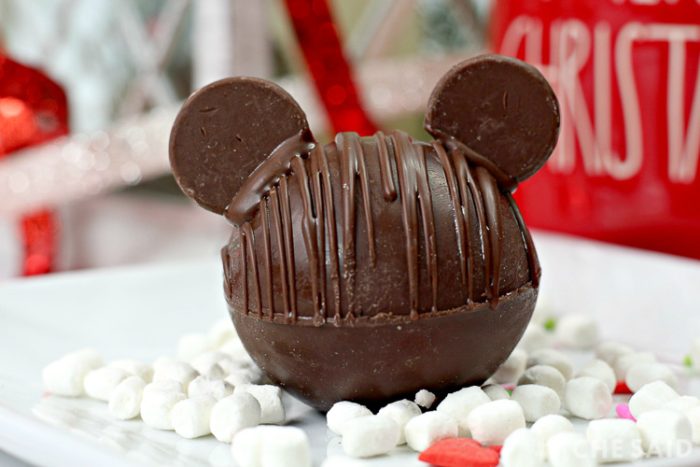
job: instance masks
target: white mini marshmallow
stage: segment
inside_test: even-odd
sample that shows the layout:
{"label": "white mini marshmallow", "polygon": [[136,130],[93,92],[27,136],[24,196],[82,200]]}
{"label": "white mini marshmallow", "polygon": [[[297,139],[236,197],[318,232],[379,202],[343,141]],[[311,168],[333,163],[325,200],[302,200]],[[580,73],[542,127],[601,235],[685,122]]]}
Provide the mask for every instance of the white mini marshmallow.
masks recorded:
{"label": "white mini marshmallow", "polygon": [[260,405],[261,411],[261,424],[283,424],[285,420],[285,412],[281,398],[281,388],[273,385],[265,385],[244,384],[235,387],[234,393],[247,392],[257,399]]}
{"label": "white mini marshmallow", "polygon": [[258,384],[262,382],[261,375],[254,370],[250,369],[242,369],[234,373],[229,374],[224,380],[235,387],[243,385],[252,384]]}
{"label": "white mini marshmallow", "polygon": [[583,435],[572,432],[562,432],[551,437],[547,444],[547,455],[551,467],[593,467],[597,465],[594,455],[586,439]]}
{"label": "white mini marshmallow", "polygon": [[662,409],[670,410],[674,410],[681,413],[686,414],[691,410],[696,407],[700,406],[700,399],[696,397],[684,395],[685,396],[681,396],[662,405]]}
{"label": "white mini marshmallow", "polygon": [[388,453],[396,447],[400,436],[400,427],[392,418],[376,416],[372,415],[353,419],[348,421],[344,426],[343,430],[342,445],[344,451],[348,456],[363,458],[376,456]]}
{"label": "white mini marshmallow", "polygon": [[570,358],[561,352],[553,349],[540,349],[532,352],[529,356],[527,366],[530,367],[537,365],[547,365],[555,367],[564,377],[568,381],[573,375],[573,367]]}
{"label": "white mini marshmallow", "polygon": [[534,422],[546,415],[554,414],[558,413],[561,407],[561,402],[559,397],[555,391],[549,387],[541,385],[531,384],[517,386],[512,392],[511,399],[519,403],[521,407],[527,422]]}
{"label": "white mini marshmallow", "polygon": [[122,369],[132,375],[140,377],[144,382],[149,383],[152,381],[153,373],[153,369],[150,364],[134,359],[119,359],[114,361],[110,362],[108,366]]}
{"label": "white mini marshmallow", "polygon": [[654,354],[650,352],[635,352],[624,354],[618,357],[612,365],[615,373],[616,379],[619,381],[625,381],[628,370],[633,366],[642,363],[656,363],[656,358]]}
{"label": "white mini marshmallow", "polygon": [[566,409],[573,415],[577,417],[590,420],[602,418],[608,415],[612,406],[612,396],[608,388],[601,380],[591,377],[578,377],[567,382],[564,404]]}
{"label": "white mini marshmallow", "polygon": [[532,352],[536,350],[546,348],[551,344],[552,338],[551,334],[544,329],[544,327],[538,324],[530,323],[527,327],[522,337],[517,346],[527,352]]}
{"label": "white mini marshmallow", "polygon": [[551,415],[547,415],[539,419],[532,425],[531,430],[536,437],[538,444],[540,457],[544,460],[547,458],[547,444],[550,438],[559,433],[566,432],[574,432],[574,426],[570,420],[558,414],[553,414]]}
{"label": "white mini marshmallow", "polygon": [[404,433],[404,429],[407,423],[414,417],[421,415],[421,408],[415,403],[406,399],[394,402],[388,404],[379,410],[377,414],[379,416],[387,416],[391,418],[396,422],[400,429],[400,433],[398,445],[402,445],[406,443]]}
{"label": "white mini marshmallow", "polygon": [[492,401],[482,389],[476,386],[471,386],[449,394],[445,397],[441,403],[437,406],[436,410],[454,418],[458,424],[460,436],[469,436],[468,420],[469,413],[476,407]]}
{"label": "white mini marshmallow", "polygon": [[221,346],[218,350],[228,355],[232,359],[236,361],[248,363],[253,363],[252,359],[245,349],[240,339],[237,338],[228,340],[225,344]]}
{"label": "white mini marshmallow", "polygon": [[198,371],[199,374],[204,376],[212,380],[222,380],[228,376],[220,365],[218,363],[204,369],[204,371]]}
{"label": "white mini marshmallow", "polygon": [[435,442],[444,439],[457,437],[459,432],[458,425],[455,419],[439,411],[430,411],[413,418],[407,423],[404,432],[407,444],[412,449],[419,452],[426,449]]}
{"label": "white mini marshmallow", "polygon": [[611,366],[601,359],[594,359],[587,364],[577,372],[576,376],[578,377],[587,376],[599,379],[608,387],[611,393],[614,392],[617,383],[614,371]]}
{"label": "white mini marshmallow", "polygon": [[642,414],[638,417],[637,426],[641,434],[643,448],[647,454],[665,457],[674,457],[689,452],[692,447],[692,428],[688,417],[675,411],[669,410],[652,410]]}
{"label": "white mini marshmallow", "polygon": [[641,434],[635,423],[631,420],[623,419],[602,419],[590,421],[586,433],[587,439],[596,458],[600,463],[623,462],[630,462],[639,459],[644,455]]}
{"label": "white mini marshmallow", "polygon": [[102,359],[98,353],[92,349],[82,349],[65,355],[49,364],[43,369],[42,374],[43,385],[45,390],[53,394],[63,396],[81,396],[84,392],[84,379],[88,372],[102,366]]}
{"label": "white mini marshmallow", "polygon": [[502,386],[498,384],[490,384],[485,386],[482,386],[482,390],[487,394],[492,401],[495,400],[510,399],[510,395],[506,389]]}
{"label": "white mini marshmallow", "polygon": [[[216,352],[215,355],[223,355],[223,357],[216,360],[216,364],[221,367],[225,374],[228,375],[239,372],[243,370],[250,370],[251,366],[250,362],[238,360],[232,358],[228,355],[222,352]],[[213,358],[213,353],[202,354],[208,358]],[[202,363],[206,364],[205,358],[202,356]]]}
{"label": "white mini marshmallow", "polygon": [[415,397],[414,402],[425,409],[429,409],[433,404],[436,398],[435,394],[425,389],[421,389],[416,393]]}
{"label": "white mini marshmallow", "polygon": [[555,339],[564,347],[576,349],[591,349],[595,347],[599,340],[599,329],[597,323],[592,317],[582,314],[564,314],[557,322],[555,330]]}
{"label": "white mini marshmallow", "polygon": [[191,439],[196,438],[210,434],[210,420],[212,408],[218,402],[212,396],[205,395],[183,400],[175,404],[171,412],[171,423],[176,433],[184,438]]}
{"label": "white mini marshmallow", "polygon": [[536,437],[532,431],[526,428],[521,428],[516,430],[507,437],[503,444],[500,454],[500,465],[503,467],[541,467],[541,457]]}
{"label": "white mini marshmallow", "polygon": [[133,418],[139,415],[143,392],[146,385],[145,381],[139,377],[132,375],[120,382],[111,393],[108,406],[111,415],[119,419],[125,420]]}
{"label": "white mini marshmallow", "polygon": [[472,438],[484,445],[502,445],[505,440],[513,431],[526,426],[525,417],[521,406],[513,400],[497,400],[480,405],[474,408],[468,416],[468,427],[471,433]]}
{"label": "white mini marshmallow", "polygon": [[161,380],[163,381],[152,382],[147,384],[144,388],[144,393],[157,392],[157,391],[166,392],[182,392],[182,386],[179,382],[171,380]]}
{"label": "white mini marshmallow", "polygon": [[224,442],[229,443],[238,432],[246,428],[257,426],[261,420],[261,411],[260,404],[257,399],[247,392],[243,392],[220,399],[213,407],[210,416],[210,430],[217,440]]}
{"label": "white mini marshmallow", "polygon": [[638,391],[642,386],[655,381],[664,381],[671,387],[676,389],[678,385],[678,379],[671,368],[666,365],[659,363],[640,363],[631,366],[627,371],[625,381],[628,387],[634,392]]}
{"label": "white mini marshmallow", "polygon": [[510,383],[515,383],[525,370],[528,358],[527,353],[523,349],[515,348],[506,360],[500,365],[496,371],[490,378],[491,381],[501,384]]}
{"label": "white mini marshmallow", "polygon": [[229,360],[222,360],[217,364],[223,368],[225,374],[228,374],[224,379],[234,386],[237,386],[247,384],[259,384],[262,380],[262,372],[258,367],[249,365],[247,364],[243,365],[239,362],[231,360],[232,364],[229,364]]}
{"label": "white mini marshmallow", "polygon": [[356,418],[369,416],[373,414],[368,408],[360,404],[348,401],[340,401],[333,405],[326,415],[327,426],[332,432],[339,435],[343,434],[344,425],[350,420]]}
{"label": "white mini marshmallow", "polygon": [[220,379],[211,379],[204,376],[198,376],[189,383],[187,390],[188,398],[207,395],[213,397],[218,400],[233,394],[234,388],[232,385],[225,381]]}
{"label": "white mini marshmallow", "polygon": [[179,359],[188,361],[203,353],[213,350],[215,346],[213,344],[210,338],[206,334],[196,333],[182,335],[179,340],[177,346],[177,355]]}
{"label": "white mini marshmallow", "polygon": [[563,399],[565,392],[566,380],[560,371],[555,367],[547,365],[534,365],[526,370],[516,384],[521,385],[535,384],[549,387],[556,392],[560,399]]}
{"label": "white mini marshmallow", "polygon": [[90,397],[99,400],[108,401],[113,390],[125,379],[131,375],[127,372],[119,368],[106,366],[91,371],[85,375],[84,384],[85,393]]}
{"label": "white mini marshmallow", "polygon": [[695,407],[686,412],[686,416],[691,424],[692,436],[694,443],[700,445],[700,407]]}
{"label": "white mini marshmallow", "polygon": [[596,348],[595,353],[596,357],[604,361],[612,367],[617,359],[618,358],[623,355],[633,353],[634,351],[631,347],[624,344],[612,341],[607,341],[599,344]]}
{"label": "white mini marshmallow", "polygon": [[300,428],[294,427],[264,426],[243,429],[234,437],[231,448],[232,456],[239,467],[312,467],[311,452],[307,435]]}
{"label": "white mini marshmallow", "polygon": [[220,361],[227,360],[232,360],[227,355],[221,352],[213,351],[205,352],[198,355],[189,361],[190,365],[201,375],[204,375],[212,379],[222,379],[229,374],[224,371],[224,368],[219,363]]}
{"label": "white mini marshmallow", "polygon": [[144,388],[140,409],[141,418],[145,424],[153,428],[164,430],[173,430],[170,413],[175,404],[187,398],[181,390],[181,386],[178,382],[168,381],[162,381],[160,385],[158,382],[148,384]]}
{"label": "white mini marshmallow", "polygon": [[657,381],[648,384],[642,387],[630,397],[629,405],[630,411],[635,418],[639,418],[640,415],[651,410],[661,409],[664,405],[680,397],[676,391],[663,381]]}
{"label": "white mini marshmallow", "polygon": [[239,339],[232,322],[229,318],[225,318],[216,322],[210,329],[207,334],[209,341],[214,348],[219,348],[231,339]]}
{"label": "white mini marshmallow", "polygon": [[154,362],[153,382],[168,380],[179,382],[182,386],[182,390],[185,391],[190,382],[199,374],[188,363],[167,358],[160,358]]}

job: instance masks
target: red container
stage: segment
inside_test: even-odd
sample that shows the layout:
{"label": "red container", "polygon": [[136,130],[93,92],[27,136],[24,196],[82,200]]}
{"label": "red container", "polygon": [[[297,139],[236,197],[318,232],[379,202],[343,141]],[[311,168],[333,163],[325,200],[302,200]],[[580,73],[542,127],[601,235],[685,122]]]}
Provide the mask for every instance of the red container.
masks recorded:
{"label": "red container", "polygon": [[551,83],[560,101],[562,121],[559,143],[547,166],[519,189],[516,196],[528,223],[533,226],[634,246],[700,258],[700,0],[496,0],[492,17],[491,38],[493,51],[523,59],[539,67]]}

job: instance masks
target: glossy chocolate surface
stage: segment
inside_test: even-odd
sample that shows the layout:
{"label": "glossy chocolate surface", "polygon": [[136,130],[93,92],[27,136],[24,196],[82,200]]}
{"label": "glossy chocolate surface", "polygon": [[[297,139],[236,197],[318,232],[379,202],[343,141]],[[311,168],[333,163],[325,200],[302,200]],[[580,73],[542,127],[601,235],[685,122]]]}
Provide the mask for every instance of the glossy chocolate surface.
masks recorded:
{"label": "glossy chocolate surface", "polygon": [[442,398],[446,393],[473,384],[480,384],[490,376],[520,338],[530,319],[537,297],[537,290],[527,285],[519,290],[503,296],[495,310],[483,303],[472,305],[469,309],[443,313],[415,321],[406,316],[348,326],[293,326],[272,322],[231,310],[232,318],[248,350],[274,383],[281,385],[292,394],[310,403],[319,410],[328,410],[335,401],[354,400],[375,408],[402,398],[412,400],[418,390],[428,388]]}
{"label": "glossy chocolate surface", "polygon": [[465,61],[452,68],[437,84],[429,100],[425,123],[426,129],[436,138],[452,137],[467,147],[491,160],[500,170],[520,182],[532,175],[540,169],[554,149],[558,136],[560,121],[558,101],[547,81],[535,68],[509,57],[491,55],[477,57]]}
{"label": "glossy chocolate surface", "polygon": [[435,88],[426,117],[426,127],[437,139],[431,142],[416,141],[398,130],[360,138],[356,133],[340,133],[327,145],[316,142],[304,116],[290,96],[272,84],[249,78],[234,78],[213,84],[190,97],[178,117],[171,138],[172,169],[184,191],[204,207],[225,215],[240,231],[222,251],[225,292],[234,323],[248,352],[272,380],[322,410],[343,399],[379,404],[426,389],[441,392],[484,381],[510,353],[527,325],[536,300],[540,271],[534,246],[510,193],[519,181],[534,173],[549,157],[558,133],[559,117],[556,100],[545,80],[535,69],[516,60],[484,55],[455,66]]}
{"label": "glossy chocolate surface", "polygon": [[[170,140],[170,163],[177,182],[185,194],[194,200],[204,208],[222,215],[228,205],[253,170],[265,160],[281,141],[294,135],[308,127],[304,113],[287,92],[272,83],[257,78],[228,78],[216,82],[194,93],[186,102],[174,122]],[[274,125],[269,125],[271,117],[277,119]]]}
{"label": "glossy chocolate surface", "polygon": [[338,134],[334,143],[314,147],[306,157],[292,156],[291,171],[282,175],[266,196],[256,202],[257,209],[240,209],[255,214],[240,226],[240,245],[230,244],[223,252],[228,301],[234,310],[283,323],[343,324],[380,315],[409,315],[417,319],[420,314],[464,307],[471,302],[490,301],[495,307],[501,294],[508,293],[529,282],[537,285],[539,270],[530,238],[509,193],[501,193],[493,176],[483,168],[471,165],[458,147],[449,148],[438,142],[430,144],[414,141],[402,132],[363,138],[351,133]]}

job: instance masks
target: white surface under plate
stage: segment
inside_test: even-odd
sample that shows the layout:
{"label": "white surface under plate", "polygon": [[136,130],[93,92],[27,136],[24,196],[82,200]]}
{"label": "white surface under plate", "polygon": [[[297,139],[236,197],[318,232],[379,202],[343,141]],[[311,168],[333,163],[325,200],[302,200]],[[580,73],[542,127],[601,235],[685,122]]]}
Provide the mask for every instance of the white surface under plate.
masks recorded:
{"label": "white surface under plate", "polygon": [[[174,355],[177,340],[183,333],[204,331],[226,314],[221,287],[221,271],[218,259],[184,264],[176,263],[64,274],[6,282],[0,285],[0,449],[29,462],[42,466],[75,465],[124,466],[145,465],[232,466],[229,446],[209,437],[187,441],[172,433],[147,428],[139,421],[118,422],[110,417],[103,402],[42,395],[40,372],[45,364],[67,352],[81,347],[95,347],[108,359],[127,357],[151,360],[162,354]],[[542,289],[543,301],[555,311],[588,313],[599,319],[603,336],[656,352],[665,360],[679,362],[694,337],[700,336],[700,300],[697,287],[700,282],[700,262],[541,234],[535,237],[545,273]],[[338,439],[328,436],[323,417],[303,404],[288,397],[290,423],[305,428],[311,440],[315,467],[329,455],[342,455]],[[415,454],[402,447],[390,455],[364,461],[356,465],[392,467],[426,466],[417,460]],[[678,459],[653,459],[639,463],[645,466],[700,466],[700,450],[696,448],[689,457]],[[684,378],[684,391],[700,396],[700,381]]]}

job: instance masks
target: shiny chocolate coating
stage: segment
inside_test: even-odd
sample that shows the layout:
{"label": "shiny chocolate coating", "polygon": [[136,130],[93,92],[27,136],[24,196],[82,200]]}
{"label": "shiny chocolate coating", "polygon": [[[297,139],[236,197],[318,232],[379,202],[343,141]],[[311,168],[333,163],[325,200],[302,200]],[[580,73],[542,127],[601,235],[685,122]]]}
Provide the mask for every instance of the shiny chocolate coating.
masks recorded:
{"label": "shiny chocolate coating", "polygon": [[[335,142],[308,150],[305,157],[294,155],[292,168],[257,204],[252,219],[241,224],[240,241],[228,245],[223,252],[227,297],[232,310],[283,323],[345,324],[382,316],[418,316],[462,308],[473,302],[498,301],[499,297],[529,282],[537,284],[539,271],[532,243],[509,193],[501,192],[494,177],[482,167],[472,167],[458,147],[447,148],[441,142],[416,142],[403,132],[362,138],[353,133],[339,133]],[[298,153],[284,148],[285,155]],[[458,179],[457,170],[467,171]]]}
{"label": "shiny chocolate coating", "polygon": [[[233,78],[198,91],[183,107],[171,135],[171,160],[178,183],[198,203],[227,217],[240,231],[222,251],[225,292],[232,318],[246,349],[271,380],[323,411],[339,400],[357,400],[374,406],[427,389],[440,393],[484,381],[510,353],[527,326],[536,301],[540,272],[534,245],[510,191],[545,163],[555,145],[559,124],[558,105],[549,85],[535,69],[516,60],[484,55],[456,66],[435,88],[426,118],[426,127],[437,139],[431,142],[416,141],[399,130],[362,137],[354,133],[341,133],[325,146],[316,141],[292,97],[273,85],[248,78]],[[222,169],[239,171],[229,181]]]}

